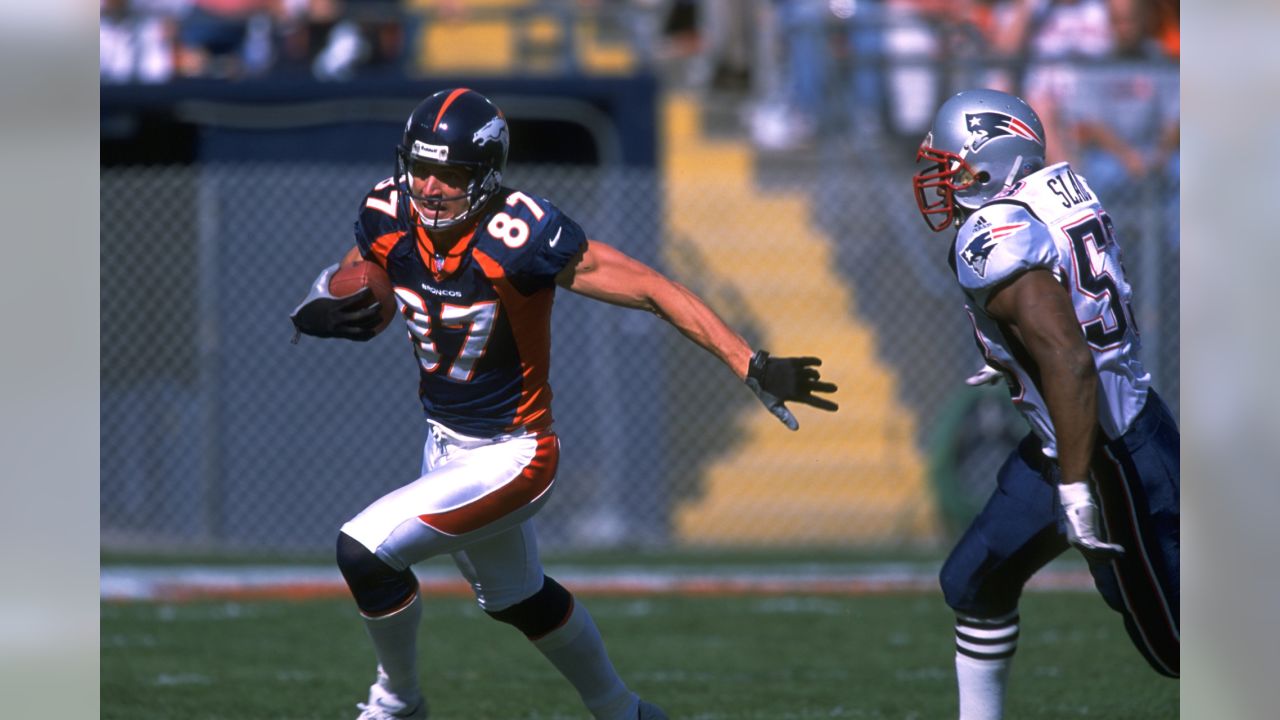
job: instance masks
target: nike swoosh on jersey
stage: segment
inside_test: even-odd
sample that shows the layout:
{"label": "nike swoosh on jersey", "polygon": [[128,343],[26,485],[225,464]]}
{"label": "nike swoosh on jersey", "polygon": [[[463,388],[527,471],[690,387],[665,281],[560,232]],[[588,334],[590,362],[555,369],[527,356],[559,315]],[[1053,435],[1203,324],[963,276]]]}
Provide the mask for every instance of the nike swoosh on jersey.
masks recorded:
{"label": "nike swoosh on jersey", "polygon": [[563,227],[558,228],[556,235],[553,238],[549,243],[549,247],[555,247],[560,237]]}

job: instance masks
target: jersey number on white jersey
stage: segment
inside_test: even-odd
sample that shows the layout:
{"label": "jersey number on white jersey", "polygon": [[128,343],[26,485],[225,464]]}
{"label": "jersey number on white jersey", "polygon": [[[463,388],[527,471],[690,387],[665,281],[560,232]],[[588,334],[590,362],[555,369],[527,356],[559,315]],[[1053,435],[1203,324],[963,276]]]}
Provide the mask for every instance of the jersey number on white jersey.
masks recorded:
{"label": "jersey number on white jersey", "polygon": [[1114,227],[1110,218],[1106,213],[1091,212],[1082,219],[1061,228],[1072,243],[1076,282],[1080,292],[1103,303],[1107,310],[1094,319],[1082,325],[1089,344],[1100,350],[1120,344],[1131,326],[1136,330],[1136,324],[1132,322],[1131,310],[1123,300],[1114,278],[1106,266],[1107,252],[1115,244]]}

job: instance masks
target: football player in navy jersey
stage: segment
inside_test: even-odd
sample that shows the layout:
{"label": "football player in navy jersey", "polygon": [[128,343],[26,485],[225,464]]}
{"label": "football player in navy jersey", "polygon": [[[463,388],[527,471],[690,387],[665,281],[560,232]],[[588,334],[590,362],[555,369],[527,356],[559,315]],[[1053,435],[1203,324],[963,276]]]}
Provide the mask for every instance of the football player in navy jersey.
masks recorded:
{"label": "football player in navy jersey", "polygon": [[1121,616],[1135,646],[1157,673],[1176,678],[1179,672],[1179,430],[1138,358],[1139,340],[1129,305],[1131,296],[1111,218],[1085,180],[1065,162],[1046,166],[1043,125],[1034,111],[1018,97],[986,89],[958,93],[941,106],[916,158],[927,164],[913,178],[919,209],[934,231],[957,228],[949,260],[965,296],[967,313],[988,368],[969,383],[1002,377],[1031,430],[998,471],[996,491],[945,561],[940,578],[946,601],[956,614],[956,665],[961,720],[1001,719],[1006,685],[1019,634],[1018,600],[1028,578],[1071,545],[1083,553],[1102,597]]}
{"label": "football player in navy jersey", "polygon": [[355,245],[338,264],[325,269],[291,319],[300,333],[365,341],[377,333],[378,309],[367,288],[349,297],[332,297],[327,280],[340,265],[365,260],[386,268],[420,369],[420,395],[428,426],[420,477],[372,503],[343,526],[337,540],[337,561],[369,631],[378,662],[377,676],[359,719],[426,718],[427,706],[418,678],[416,640],[422,608],[412,564],[445,553],[451,554],[486,614],[523,632],[575,688],[594,719],[665,718],[659,708],[636,697],[616,674],[591,616],[570,592],[542,571],[531,519],[548,499],[555,480],[560,445],[552,428],[551,390],[548,386],[552,297],[557,286],[604,302],[653,312],[720,359],[793,431],[799,424],[784,403],[792,401],[834,412],[837,404],[818,394],[835,392],[835,385],[820,380],[817,357],[777,358],[751,347],[690,291],[616,249],[586,236],[582,228],[546,199],[501,185],[508,149],[508,127],[503,113],[483,95],[464,88],[440,91],[420,103],[407,121],[393,176],[377,184],[363,199],[355,227]]}

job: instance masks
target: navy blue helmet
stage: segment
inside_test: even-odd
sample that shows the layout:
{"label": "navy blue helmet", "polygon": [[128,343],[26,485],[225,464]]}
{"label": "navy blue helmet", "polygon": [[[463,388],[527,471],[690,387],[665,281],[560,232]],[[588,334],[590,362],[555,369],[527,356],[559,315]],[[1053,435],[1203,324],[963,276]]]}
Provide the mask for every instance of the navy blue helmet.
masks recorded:
{"label": "navy blue helmet", "polygon": [[[482,94],[466,88],[456,88],[438,92],[423,100],[411,114],[405,127],[403,138],[396,151],[396,177],[403,201],[410,205],[408,216],[431,229],[441,229],[459,224],[475,216],[500,187],[509,149],[509,133],[505,116],[495,104]],[[423,204],[440,201],[412,195],[411,177],[423,177],[434,166],[462,167],[467,173],[468,179],[465,195],[470,202],[464,212],[452,218],[425,220],[412,201]]]}

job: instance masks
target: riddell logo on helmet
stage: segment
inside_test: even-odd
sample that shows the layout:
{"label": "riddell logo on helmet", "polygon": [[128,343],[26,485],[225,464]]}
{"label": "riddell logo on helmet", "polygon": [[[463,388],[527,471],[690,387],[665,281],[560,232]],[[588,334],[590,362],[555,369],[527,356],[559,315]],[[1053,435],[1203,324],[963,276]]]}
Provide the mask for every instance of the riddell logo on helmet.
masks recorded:
{"label": "riddell logo on helmet", "polygon": [[412,150],[412,155],[416,157],[420,157],[441,162],[448,162],[449,148],[445,145],[433,145],[425,143],[421,141],[415,141]]}

